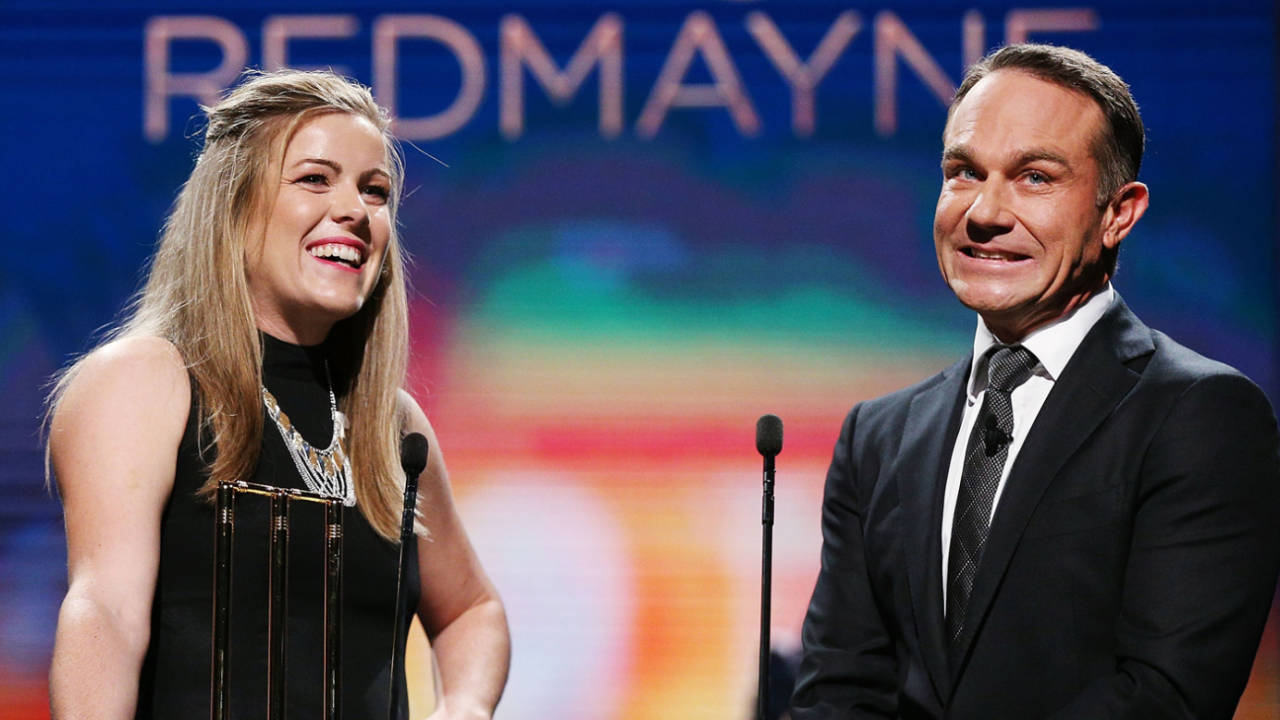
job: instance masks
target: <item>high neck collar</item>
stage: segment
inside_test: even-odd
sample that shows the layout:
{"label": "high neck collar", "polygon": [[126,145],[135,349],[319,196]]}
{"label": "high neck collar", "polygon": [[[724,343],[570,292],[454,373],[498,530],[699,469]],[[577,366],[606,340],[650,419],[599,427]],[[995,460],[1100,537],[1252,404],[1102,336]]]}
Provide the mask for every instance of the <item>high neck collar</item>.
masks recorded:
{"label": "high neck collar", "polygon": [[295,345],[261,332],[263,347],[263,375],[313,381],[328,387],[329,381],[326,365],[326,346],[322,344],[311,346]]}

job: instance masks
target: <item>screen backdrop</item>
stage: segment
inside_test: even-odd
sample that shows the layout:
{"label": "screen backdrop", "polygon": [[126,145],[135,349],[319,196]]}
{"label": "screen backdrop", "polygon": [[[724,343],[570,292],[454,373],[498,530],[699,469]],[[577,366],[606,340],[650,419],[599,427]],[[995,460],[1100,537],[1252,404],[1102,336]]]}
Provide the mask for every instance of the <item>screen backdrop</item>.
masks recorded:
{"label": "screen backdrop", "polygon": [[[408,162],[403,234],[415,258],[411,388],[437,427],[466,524],[508,606],[516,654],[500,718],[747,718],[752,711],[758,619],[760,463],[753,446],[755,418],[772,411],[787,423],[778,476],[773,612],[775,645],[793,649],[818,565],[821,484],[842,417],[853,403],[915,382],[968,352],[974,321],[938,278],[930,234],[946,102],[967,63],[1009,39],[1068,43],[1095,55],[1131,83],[1149,128],[1144,177],[1153,205],[1123,250],[1116,287],[1142,318],[1185,344],[1240,367],[1277,400],[1275,276],[1276,15],[1270,2],[1169,0],[1115,3],[791,2],[378,2],[163,3],[155,1],[0,4],[5,222],[16,245],[0,268],[0,716],[46,718],[46,673],[66,570],[60,508],[44,487],[39,422],[47,379],[110,321],[137,287],[166,211],[191,167],[202,127],[197,113],[246,66],[332,67],[369,84],[397,116]],[[1277,716],[1277,638],[1269,631],[1239,717]]]}

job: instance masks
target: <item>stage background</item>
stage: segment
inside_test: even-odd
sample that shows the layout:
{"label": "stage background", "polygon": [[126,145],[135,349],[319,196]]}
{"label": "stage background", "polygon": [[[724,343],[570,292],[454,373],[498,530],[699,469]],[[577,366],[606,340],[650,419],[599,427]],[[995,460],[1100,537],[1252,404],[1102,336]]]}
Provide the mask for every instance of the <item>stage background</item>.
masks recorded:
{"label": "stage background", "polygon": [[[843,415],[853,403],[913,383],[967,352],[974,321],[939,280],[930,239],[945,98],[971,58],[1011,37],[1070,44],[1097,56],[1130,82],[1148,123],[1149,149],[1141,177],[1152,187],[1152,207],[1124,247],[1116,286],[1137,313],[1181,342],[1239,367],[1276,399],[1276,16],[1271,2],[1162,0],[1117,3],[793,2],[385,2],[365,8],[354,2],[52,2],[0,4],[5,224],[13,246],[0,274],[0,716],[46,718],[46,673],[66,569],[59,504],[44,488],[39,425],[46,380],[113,318],[137,286],[166,211],[191,167],[201,127],[194,92],[211,96],[246,65],[333,66],[367,83],[405,119],[408,197],[401,217],[414,264],[412,389],[437,427],[468,528],[508,605],[516,655],[500,718],[748,718],[752,707],[757,629],[760,463],[753,446],[755,418],[771,411],[786,421],[786,446],[779,459],[774,588],[774,639],[793,648],[817,568],[822,476]],[[1277,639],[1269,630],[1239,718],[1277,717]]]}

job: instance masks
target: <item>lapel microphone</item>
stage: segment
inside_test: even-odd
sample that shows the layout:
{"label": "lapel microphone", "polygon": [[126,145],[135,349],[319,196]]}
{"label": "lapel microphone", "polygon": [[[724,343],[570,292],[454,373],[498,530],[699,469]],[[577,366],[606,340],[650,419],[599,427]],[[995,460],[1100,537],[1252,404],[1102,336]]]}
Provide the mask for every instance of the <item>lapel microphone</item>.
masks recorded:
{"label": "lapel microphone", "polygon": [[405,650],[405,638],[400,632],[400,623],[405,604],[404,583],[407,572],[409,543],[414,542],[414,523],[419,476],[426,467],[429,448],[429,443],[423,435],[415,432],[404,437],[401,442],[401,461],[405,478],[394,617],[393,622],[393,643],[389,677],[388,716],[389,720],[396,720],[399,703],[399,684],[397,680],[401,659]]}
{"label": "lapel microphone", "polygon": [[1012,439],[1012,435],[999,427],[998,421],[994,414],[987,412],[983,421],[982,431],[985,452],[988,457],[995,455],[1000,449],[1008,445]]}
{"label": "lapel microphone", "polygon": [[756,429],[756,446],[763,459],[762,538],[762,567],[759,666],[757,705],[757,720],[766,720],[769,703],[769,672],[770,650],[772,536],[774,501],[775,457],[782,451],[783,435],[783,423],[777,415],[767,414],[758,419]]}

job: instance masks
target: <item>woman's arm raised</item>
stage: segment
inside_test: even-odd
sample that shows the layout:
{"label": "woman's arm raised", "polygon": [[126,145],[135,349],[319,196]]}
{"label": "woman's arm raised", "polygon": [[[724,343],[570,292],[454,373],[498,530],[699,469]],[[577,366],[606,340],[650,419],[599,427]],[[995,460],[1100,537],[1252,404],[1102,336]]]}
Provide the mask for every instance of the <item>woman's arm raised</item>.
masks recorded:
{"label": "woman's arm raised", "polygon": [[139,670],[149,642],[150,615],[159,558],[161,514],[174,483],[176,456],[190,409],[190,384],[182,359],[170,342],[150,336],[119,340],[94,351],[80,365],[58,403],[50,424],[49,447],[53,470],[63,503],[68,553],[68,590],[60,609],[50,676],[51,708],[55,720],[133,718],[137,701]]}

